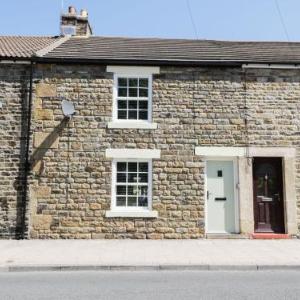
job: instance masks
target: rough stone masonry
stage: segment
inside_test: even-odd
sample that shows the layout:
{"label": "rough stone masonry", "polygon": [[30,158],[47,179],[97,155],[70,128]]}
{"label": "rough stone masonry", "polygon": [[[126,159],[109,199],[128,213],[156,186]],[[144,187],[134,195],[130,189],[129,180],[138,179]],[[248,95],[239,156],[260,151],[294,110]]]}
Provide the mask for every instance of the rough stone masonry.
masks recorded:
{"label": "rough stone masonry", "polygon": [[[169,239],[200,238],[204,236],[205,215],[204,208],[204,161],[195,152],[195,146],[289,146],[299,148],[299,128],[300,70],[244,70],[238,67],[161,67],[159,74],[153,77],[153,121],[159,124],[156,130],[140,129],[108,129],[106,124],[112,120],[113,74],[106,72],[106,65],[77,65],[37,64],[34,73],[34,85],[30,156],[31,168],[28,192],[27,215],[27,237],[43,239],[74,238],[95,239],[104,238]],[[1,68],[0,95],[3,106],[0,112],[1,125],[0,129],[1,153],[0,174],[1,190],[0,233],[2,238],[14,238],[18,223],[18,200],[20,171],[22,156],[22,111],[23,91],[28,83],[27,68],[6,66]],[[105,211],[110,209],[111,199],[111,160],[104,156],[107,148],[161,149],[161,158],[153,161],[153,209],[158,211],[158,218],[151,219],[135,218],[105,218]],[[61,99],[70,99],[75,103],[76,115],[69,121],[64,121],[61,109]],[[300,176],[299,155],[294,169],[297,173],[298,225],[300,230]]]}

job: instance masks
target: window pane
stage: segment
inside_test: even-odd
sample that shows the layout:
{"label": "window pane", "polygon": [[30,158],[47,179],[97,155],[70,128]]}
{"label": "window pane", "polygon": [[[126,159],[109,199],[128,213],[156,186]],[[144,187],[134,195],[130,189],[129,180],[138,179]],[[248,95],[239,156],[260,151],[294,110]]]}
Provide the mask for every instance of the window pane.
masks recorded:
{"label": "window pane", "polygon": [[126,206],[126,197],[117,197],[116,201],[116,205],[119,206]]}
{"label": "window pane", "polygon": [[137,173],[128,173],[128,182],[135,183],[138,181],[138,177]]}
{"label": "window pane", "polygon": [[148,186],[141,186],[137,187],[139,188],[139,196],[147,196],[148,192]]}
{"label": "window pane", "polygon": [[129,101],[129,109],[137,109],[137,101]]}
{"label": "window pane", "polygon": [[148,205],[148,200],[146,196],[142,196],[138,197],[138,206],[145,207],[149,206]]}
{"label": "window pane", "polygon": [[141,162],[139,164],[139,172],[148,172],[148,164],[146,161],[145,163]]}
{"label": "window pane", "polygon": [[148,182],[148,174],[146,173],[140,173],[139,176],[139,182],[146,183]]}
{"label": "window pane", "polygon": [[141,186],[143,187],[139,187],[138,202],[138,206],[148,206],[148,187],[146,186]]}
{"label": "window pane", "polygon": [[137,97],[137,88],[129,88],[129,97]]}
{"label": "window pane", "polygon": [[148,89],[139,89],[139,97],[148,97]]}
{"label": "window pane", "polygon": [[118,78],[118,86],[121,87],[126,87],[127,85],[127,78]]}
{"label": "window pane", "polygon": [[118,88],[118,96],[121,97],[127,97],[127,88]]}
{"label": "window pane", "polygon": [[118,119],[127,119],[127,111],[125,110],[118,110]]}
{"label": "window pane", "polygon": [[148,101],[139,101],[139,109],[147,109],[148,107]]}
{"label": "window pane", "polygon": [[148,79],[146,78],[142,78],[140,79],[139,80],[139,86],[142,87],[148,87]]}
{"label": "window pane", "polygon": [[136,110],[132,110],[128,112],[130,113],[129,114],[128,119],[135,119],[136,121],[137,117],[137,111]]}
{"label": "window pane", "polygon": [[132,87],[137,87],[138,85],[138,79],[134,78],[130,78],[129,81],[129,86]]}
{"label": "window pane", "polygon": [[138,191],[136,186],[130,186],[130,185],[126,188],[128,188],[127,190],[127,194],[132,196],[136,196]]}
{"label": "window pane", "polygon": [[126,172],[126,162],[117,162],[117,171],[120,172]]}
{"label": "window pane", "polygon": [[142,112],[140,109],[139,114],[139,119],[142,120],[147,120],[148,118],[148,112],[146,110],[142,110]]}
{"label": "window pane", "polygon": [[117,176],[117,182],[123,182],[121,183],[126,182],[126,173],[118,173]]}
{"label": "window pane", "polygon": [[127,109],[127,101],[125,100],[126,101],[122,100],[119,100],[118,103],[118,108],[121,109]]}
{"label": "window pane", "polygon": [[128,165],[128,172],[137,172],[137,163],[135,162],[129,162]]}
{"label": "window pane", "polygon": [[117,185],[117,195],[126,195],[126,186],[121,186]]}
{"label": "window pane", "polygon": [[128,197],[128,206],[137,206],[137,198],[135,197]]}

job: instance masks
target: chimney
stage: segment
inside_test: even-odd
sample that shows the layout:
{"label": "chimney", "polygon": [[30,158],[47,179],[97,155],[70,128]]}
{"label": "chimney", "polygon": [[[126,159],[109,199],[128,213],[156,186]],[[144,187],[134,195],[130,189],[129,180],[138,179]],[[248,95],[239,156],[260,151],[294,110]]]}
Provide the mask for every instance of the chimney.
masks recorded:
{"label": "chimney", "polygon": [[64,36],[68,35],[77,36],[83,36],[87,37],[91,35],[92,35],[92,29],[89,23],[88,18],[88,13],[86,9],[82,9],[79,15],[75,8],[76,7],[70,6],[67,13],[61,15],[61,35]]}

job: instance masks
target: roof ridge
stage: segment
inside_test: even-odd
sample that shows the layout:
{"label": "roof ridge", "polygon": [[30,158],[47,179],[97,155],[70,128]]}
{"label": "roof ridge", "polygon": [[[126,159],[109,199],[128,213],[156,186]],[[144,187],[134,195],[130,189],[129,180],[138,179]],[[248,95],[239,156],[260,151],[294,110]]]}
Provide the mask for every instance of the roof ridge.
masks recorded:
{"label": "roof ridge", "polygon": [[[95,36],[96,35],[92,36],[86,37],[83,38],[92,39],[114,39],[119,40],[117,39],[128,40],[147,40],[151,41],[155,40],[160,41],[174,41],[195,42],[200,42],[221,43],[233,43],[242,44],[246,43],[255,44],[264,44],[262,43],[270,44],[274,43],[283,44],[299,44],[300,42],[300,41],[290,41],[268,40],[234,40],[212,39],[204,39],[206,38],[200,39],[187,38],[161,37],[142,37],[120,36],[109,36],[101,35]],[[76,40],[77,39],[82,39],[82,37],[74,36],[72,36],[72,39]]]}
{"label": "roof ridge", "polygon": [[44,56],[53,50],[61,45],[65,42],[70,39],[71,36],[65,36],[61,38],[60,38],[53,43],[47,46],[46,47],[39,50],[34,53],[33,56],[42,57]]}

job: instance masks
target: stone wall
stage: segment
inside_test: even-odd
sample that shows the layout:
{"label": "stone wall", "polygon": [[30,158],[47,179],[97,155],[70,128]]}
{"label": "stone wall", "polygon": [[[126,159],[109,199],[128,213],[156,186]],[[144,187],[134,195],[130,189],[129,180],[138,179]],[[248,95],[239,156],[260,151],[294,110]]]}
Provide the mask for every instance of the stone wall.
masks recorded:
{"label": "stone wall", "polygon": [[[30,237],[36,238],[201,238],[204,233],[204,162],[194,154],[195,146],[211,145],[216,146],[243,146],[247,145],[276,146],[288,146],[299,147],[299,118],[300,72],[296,70],[250,70],[246,72],[239,68],[183,68],[162,67],[160,74],[154,76],[153,89],[153,121],[159,124],[157,130],[125,129],[106,129],[107,122],[111,121],[112,109],[113,74],[105,72],[106,66],[66,66],[49,65],[37,67],[35,87],[33,131],[34,133],[31,157],[33,170],[30,182]],[[105,218],[105,211],[110,209],[111,195],[111,161],[104,156],[107,148],[142,148],[161,149],[161,159],[153,161],[153,209],[158,210],[158,219],[128,218]],[[62,97],[75,102],[76,116],[66,123],[63,119],[60,104]],[[297,159],[297,180],[298,210],[300,210],[299,187],[299,159]]]}
{"label": "stone wall", "polygon": [[0,111],[0,238],[14,238],[19,236],[22,218],[22,202],[25,194],[24,187],[24,159],[26,143],[27,126],[27,109],[28,99],[29,77],[29,66],[5,65],[2,64],[0,68],[0,100],[1,104]]}
{"label": "stone wall", "polygon": [[[34,238],[199,238],[204,236],[204,161],[193,153],[196,146],[242,146],[246,145],[292,147],[299,148],[299,128],[300,70],[243,70],[239,68],[203,68],[161,67],[161,73],[153,78],[153,121],[159,124],[156,130],[129,129],[107,129],[107,123],[111,121],[113,77],[112,73],[106,73],[106,66],[37,65],[34,76],[34,95],[30,160],[32,168],[29,185],[30,202],[28,206],[29,236]],[[15,238],[21,225],[22,203],[24,199],[24,162],[29,76],[29,66],[6,65],[0,68],[0,100],[2,104],[0,111],[0,183],[0,238]],[[107,148],[148,148],[161,150],[161,159],[153,160],[153,209],[158,211],[158,219],[128,218],[105,218],[105,211],[110,209],[111,195],[111,161],[104,156]],[[76,107],[76,115],[68,122],[62,117],[61,102],[63,98],[72,100]],[[300,230],[300,175],[299,150],[295,168],[297,176],[298,222]]]}

